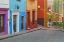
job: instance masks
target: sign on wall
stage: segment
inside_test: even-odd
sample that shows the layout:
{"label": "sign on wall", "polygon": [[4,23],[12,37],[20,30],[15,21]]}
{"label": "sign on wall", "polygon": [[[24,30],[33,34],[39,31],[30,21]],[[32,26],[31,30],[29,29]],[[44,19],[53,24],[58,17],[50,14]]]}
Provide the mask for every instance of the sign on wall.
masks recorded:
{"label": "sign on wall", "polygon": [[0,8],[9,8],[9,0],[0,0]]}

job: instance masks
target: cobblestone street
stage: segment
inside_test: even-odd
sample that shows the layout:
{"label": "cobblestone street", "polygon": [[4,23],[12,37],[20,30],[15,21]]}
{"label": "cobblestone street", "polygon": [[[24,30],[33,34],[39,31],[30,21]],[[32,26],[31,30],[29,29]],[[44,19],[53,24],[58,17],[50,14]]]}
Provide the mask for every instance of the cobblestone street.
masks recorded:
{"label": "cobblestone street", "polygon": [[59,30],[46,29],[42,30],[39,30],[25,34],[13,37],[2,40],[0,40],[0,42],[64,42],[64,32],[63,32]]}

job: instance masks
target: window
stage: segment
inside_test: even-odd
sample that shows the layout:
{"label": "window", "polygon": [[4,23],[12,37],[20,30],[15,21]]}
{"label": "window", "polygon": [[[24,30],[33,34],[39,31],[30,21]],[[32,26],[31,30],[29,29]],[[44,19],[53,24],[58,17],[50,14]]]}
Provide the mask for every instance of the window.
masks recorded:
{"label": "window", "polygon": [[17,4],[17,9],[19,9],[19,6]]}
{"label": "window", "polygon": [[16,0],[20,2],[22,0]]}

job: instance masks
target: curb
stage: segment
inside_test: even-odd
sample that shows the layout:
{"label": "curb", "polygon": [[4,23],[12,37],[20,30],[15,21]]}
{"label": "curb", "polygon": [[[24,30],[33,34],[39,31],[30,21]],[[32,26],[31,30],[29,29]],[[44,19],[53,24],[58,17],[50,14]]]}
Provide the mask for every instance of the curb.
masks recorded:
{"label": "curb", "polygon": [[60,30],[64,32],[64,29],[60,29]]}
{"label": "curb", "polygon": [[0,40],[2,40],[13,37],[21,35],[28,33],[39,30],[43,29],[41,28],[36,28],[38,29],[34,29],[23,32],[15,34],[9,35],[2,36],[1,35]]}
{"label": "curb", "polygon": [[63,32],[64,32],[64,28],[63,30],[62,27],[56,27],[59,29]]}

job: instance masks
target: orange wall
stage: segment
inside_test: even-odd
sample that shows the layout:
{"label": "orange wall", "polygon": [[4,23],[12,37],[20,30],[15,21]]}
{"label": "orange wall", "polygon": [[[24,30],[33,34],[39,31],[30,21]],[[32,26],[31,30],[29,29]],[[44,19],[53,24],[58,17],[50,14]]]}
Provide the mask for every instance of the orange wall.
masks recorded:
{"label": "orange wall", "polygon": [[44,7],[44,0],[38,0],[37,4],[38,2],[38,6],[40,6],[40,10],[38,10],[38,18],[44,18],[44,9],[43,11]]}
{"label": "orange wall", "polygon": [[39,0],[37,1],[38,5],[39,7],[40,5],[40,10],[38,10],[38,18],[44,18],[44,26],[47,26],[47,0]]}
{"label": "orange wall", "polygon": [[30,18],[32,22],[32,11],[34,8],[36,12],[35,13],[35,20],[37,20],[37,0],[32,1],[30,0],[26,0],[27,2],[27,10],[30,10]]}

